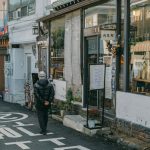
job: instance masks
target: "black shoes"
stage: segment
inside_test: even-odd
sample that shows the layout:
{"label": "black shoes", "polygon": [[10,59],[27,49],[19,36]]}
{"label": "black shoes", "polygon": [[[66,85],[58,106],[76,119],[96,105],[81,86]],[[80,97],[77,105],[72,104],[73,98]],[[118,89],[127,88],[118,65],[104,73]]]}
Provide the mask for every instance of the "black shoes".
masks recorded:
{"label": "black shoes", "polygon": [[47,131],[42,131],[44,130],[40,131],[40,134],[47,135]]}

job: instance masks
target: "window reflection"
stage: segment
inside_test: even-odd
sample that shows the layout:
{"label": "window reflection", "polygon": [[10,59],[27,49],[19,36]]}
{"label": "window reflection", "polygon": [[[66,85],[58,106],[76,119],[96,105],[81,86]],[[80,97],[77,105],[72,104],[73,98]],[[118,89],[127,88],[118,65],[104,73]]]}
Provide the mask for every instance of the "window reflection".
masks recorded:
{"label": "window reflection", "polygon": [[64,40],[65,24],[65,20],[63,17],[62,19],[56,20],[51,22],[51,73],[54,79],[63,79],[64,60]]}
{"label": "window reflection", "polygon": [[150,0],[146,0],[148,1],[143,1],[138,3],[136,2],[132,2],[131,5],[131,26],[135,27],[136,29],[133,35],[133,32],[131,32],[131,63],[130,67],[131,87],[132,92],[140,94],[149,95],[150,89],[150,25]]}
{"label": "window reflection", "polygon": [[116,18],[115,19],[116,7],[115,1],[112,1],[104,4],[89,8],[85,10],[85,28],[86,28],[99,25],[103,24],[107,24],[115,22]]}

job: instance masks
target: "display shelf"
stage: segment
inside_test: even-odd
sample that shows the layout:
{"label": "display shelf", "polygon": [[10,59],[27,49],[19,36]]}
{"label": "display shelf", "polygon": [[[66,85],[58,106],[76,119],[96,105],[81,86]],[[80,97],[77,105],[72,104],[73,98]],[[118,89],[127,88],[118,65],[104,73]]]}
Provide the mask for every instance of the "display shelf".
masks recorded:
{"label": "display shelf", "polygon": [[137,78],[133,78],[134,81],[143,82],[150,83],[150,80],[139,79]]}
{"label": "display shelf", "polygon": [[64,57],[50,57],[53,59],[64,59]]}
{"label": "display shelf", "polygon": [[145,95],[149,93],[147,92],[141,92],[133,91],[133,93],[140,94],[144,94]]}

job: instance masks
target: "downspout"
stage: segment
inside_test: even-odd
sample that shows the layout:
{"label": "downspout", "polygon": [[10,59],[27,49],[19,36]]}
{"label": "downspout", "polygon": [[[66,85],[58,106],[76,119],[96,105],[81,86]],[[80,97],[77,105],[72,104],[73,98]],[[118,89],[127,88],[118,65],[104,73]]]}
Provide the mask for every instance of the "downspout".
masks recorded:
{"label": "downspout", "polygon": [[124,21],[124,90],[123,88],[124,92],[128,92],[129,90],[129,68],[130,58],[129,60],[130,52],[130,0],[125,0],[124,3],[124,16],[125,14]]}
{"label": "downspout", "polygon": [[48,61],[49,59],[48,64],[48,74],[50,78],[51,72],[51,68],[50,70],[51,66],[51,21],[48,21],[48,35],[49,39],[48,50]]}

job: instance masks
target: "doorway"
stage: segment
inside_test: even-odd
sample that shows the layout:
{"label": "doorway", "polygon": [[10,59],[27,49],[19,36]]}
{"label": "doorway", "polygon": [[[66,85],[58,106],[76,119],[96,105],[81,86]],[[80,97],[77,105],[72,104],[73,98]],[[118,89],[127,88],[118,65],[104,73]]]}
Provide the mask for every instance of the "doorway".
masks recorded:
{"label": "doorway", "polygon": [[31,56],[27,56],[27,80],[30,81],[31,81]]}
{"label": "doorway", "polygon": [[[87,52],[87,64],[84,64],[87,65],[88,63],[88,67],[90,63],[91,64],[97,64],[99,63],[100,53],[100,37],[98,36],[94,36],[92,37],[86,37],[85,40],[85,51],[87,51],[86,54]],[[99,108],[100,103],[99,98],[100,100],[100,92],[97,90],[96,90],[89,91],[89,95],[88,93],[89,99],[89,105],[92,106],[98,106]],[[88,80],[89,82],[89,66],[88,68],[88,73],[87,71],[88,75],[86,76],[88,76]],[[88,85],[89,87],[89,84]]]}

